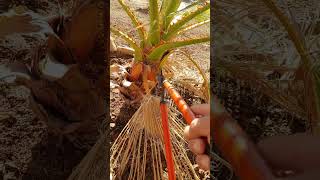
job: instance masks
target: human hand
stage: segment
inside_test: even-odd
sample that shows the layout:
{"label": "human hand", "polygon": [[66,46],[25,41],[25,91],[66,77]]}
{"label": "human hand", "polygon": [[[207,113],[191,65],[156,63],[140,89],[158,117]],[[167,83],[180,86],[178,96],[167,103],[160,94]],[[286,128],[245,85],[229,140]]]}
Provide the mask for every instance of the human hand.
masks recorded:
{"label": "human hand", "polygon": [[[188,142],[188,145],[191,151],[195,154],[196,154],[196,161],[200,168],[204,170],[209,170],[210,168],[210,159],[209,155],[206,155],[205,152],[206,144],[207,144],[206,140],[210,143],[210,104],[202,104],[198,105],[195,105],[191,107],[191,109],[195,114],[198,118],[194,119],[190,125],[186,127],[184,131],[184,135]],[[206,139],[203,138],[204,136]]]}
{"label": "human hand", "polygon": [[[277,176],[279,176],[277,180],[309,180],[320,179],[320,172],[319,174],[320,166],[320,158],[319,154],[320,150],[320,144],[319,140],[320,136],[310,135],[303,133],[286,136],[275,136],[267,138],[261,141],[257,145],[257,147],[263,157],[269,165],[274,171]],[[283,171],[292,171],[291,175],[279,174],[277,173]]]}

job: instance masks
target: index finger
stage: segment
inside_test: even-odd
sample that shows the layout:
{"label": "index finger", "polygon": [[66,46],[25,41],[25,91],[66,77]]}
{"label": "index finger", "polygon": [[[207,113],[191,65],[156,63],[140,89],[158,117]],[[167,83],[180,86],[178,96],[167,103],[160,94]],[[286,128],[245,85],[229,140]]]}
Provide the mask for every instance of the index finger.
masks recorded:
{"label": "index finger", "polygon": [[210,114],[210,104],[196,104],[198,105],[194,105],[190,107],[193,112],[198,115],[206,115]]}
{"label": "index finger", "polygon": [[201,118],[197,118],[192,121],[190,125],[185,128],[184,134],[186,139],[192,139],[202,137],[207,137],[208,139],[208,144],[210,141],[209,142],[210,130],[210,120],[208,116]]}

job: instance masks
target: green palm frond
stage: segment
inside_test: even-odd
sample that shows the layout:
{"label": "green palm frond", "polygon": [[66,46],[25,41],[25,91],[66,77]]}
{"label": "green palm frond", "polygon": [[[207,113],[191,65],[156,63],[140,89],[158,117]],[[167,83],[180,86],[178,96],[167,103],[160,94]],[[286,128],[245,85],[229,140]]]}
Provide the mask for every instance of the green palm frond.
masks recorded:
{"label": "green palm frond", "polygon": [[188,31],[201,26],[206,24],[210,22],[210,20],[209,19],[196,23],[189,25],[183,28],[177,32],[177,35],[180,35],[186,32],[187,31]]}
{"label": "green palm frond", "polygon": [[136,56],[134,56],[136,61],[141,61],[143,60],[142,51],[140,47],[138,45],[133,39],[133,38],[123,32],[112,27],[110,29],[111,32],[120,37],[128,43],[133,48],[135,52],[134,55]]}
{"label": "green palm frond", "polygon": [[164,33],[163,38],[164,40],[168,40],[170,39],[177,34],[177,33],[181,28],[182,27],[187,23],[198,15],[204,12],[210,8],[210,3],[205,3],[205,5],[202,5],[195,10],[196,11],[189,12],[189,11],[182,15],[180,19],[175,22],[171,23],[167,30]]}
{"label": "green palm frond", "polygon": [[152,45],[155,45],[159,43],[160,41],[160,32],[159,15],[158,4],[158,0],[149,0],[149,8],[150,26],[148,36],[148,43]]}
{"label": "green palm frond", "polygon": [[151,52],[147,57],[149,60],[153,61],[157,61],[161,60],[161,59],[165,52],[166,52],[169,50],[180,47],[190,45],[201,43],[208,42],[210,41],[210,37],[203,37],[205,38],[190,39],[181,41],[177,41],[169,42],[162,44],[154,48]]}
{"label": "green palm frond", "polygon": [[134,26],[137,30],[139,35],[142,42],[143,45],[145,43],[143,43],[146,39],[146,32],[145,28],[141,22],[139,21],[137,17],[129,7],[124,1],[125,0],[118,0],[118,1],[127,14],[130,18]]}
{"label": "green palm frond", "polygon": [[176,14],[176,12],[178,9],[181,3],[181,0],[163,0],[162,3],[160,14],[162,18],[161,22],[162,26],[162,30],[165,31],[166,31],[172,20]]}

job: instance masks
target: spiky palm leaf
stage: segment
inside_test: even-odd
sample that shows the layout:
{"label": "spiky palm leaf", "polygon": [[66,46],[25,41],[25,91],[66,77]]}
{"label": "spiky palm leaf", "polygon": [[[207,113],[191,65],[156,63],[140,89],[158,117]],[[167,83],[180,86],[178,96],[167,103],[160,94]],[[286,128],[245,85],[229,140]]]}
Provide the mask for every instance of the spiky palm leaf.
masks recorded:
{"label": "spiky palm leaf", "polygon": [[[189,30],[204,24],[208,22],[207,18],[206,20],[189,25],[188,23],[196,17],[202,14],[209,9],[210,5],[209,1],[200,2],[200,1],[194,4],[197,8],[195,10],[185,11],[181,14],[177,15],[176,12],[181,3],[180,0],[163,0],[160,9],[158,6],[158,0],[149,0],[149,20],[150,18],[149,27],[149,32],[147,33],[144,26],[138,19],[129,6],[125,4],[124,0],[118,0],[121,5],[125,11],[131,19],[140,36],[140,48],[139,52],[143,52],[143,61],[155,61],[160,62],[160,61],[164,54],[173,49],[176,49],[180,47],[200,43],[207,42],[211,39],[209,37],[197,38],[181,41],[176,40],[177,35],[183,34],[182,32]],[[131,39],[135,39],[130,36],[124,33],[115,33],[126,40]],[[119,32],[119,30],[113,28],[113,32]],[[137,47],[133,47],[133,49],[137,50]],[[138,61],[141,56],[137,57]]]}

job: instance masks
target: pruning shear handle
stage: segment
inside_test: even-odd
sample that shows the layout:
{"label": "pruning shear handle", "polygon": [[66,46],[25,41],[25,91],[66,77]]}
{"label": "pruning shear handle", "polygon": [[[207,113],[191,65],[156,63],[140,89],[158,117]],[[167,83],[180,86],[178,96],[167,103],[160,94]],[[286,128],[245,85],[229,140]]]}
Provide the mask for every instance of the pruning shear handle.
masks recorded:
{"label": "pruning shear handle", "polygon": [[[162,81],[161,80],[163,86],[168,93],[171,98],[174,102],[178,108],[178,109],[182,114],[187,123],[188,124],[190,125],[193,120],[196,119],[196,116],[181,96],[173,87],[168,81],[163,78]],[[206,137],[202,137],[205,141],[206,143],[205,154],[210,155],[210,145]]]}
{"label": "pruning shear handle", "polygon": [[157,78],[158,78],[158,83],[157,90],[160,91],[161,95],[160,107],[161,119],[162,119],[163,135],[164,141],[167,166],[168,172],[168,176],[169,180],[175,180],[176,178],[175,176],[174,163],[172,151],[172,149],[170,137],[169,123],[168,120],[168,111],[167,102],[165,99],[165,92],[164,88],[162,84],[164,80],[164,78],[161,73]]}

